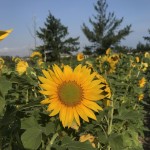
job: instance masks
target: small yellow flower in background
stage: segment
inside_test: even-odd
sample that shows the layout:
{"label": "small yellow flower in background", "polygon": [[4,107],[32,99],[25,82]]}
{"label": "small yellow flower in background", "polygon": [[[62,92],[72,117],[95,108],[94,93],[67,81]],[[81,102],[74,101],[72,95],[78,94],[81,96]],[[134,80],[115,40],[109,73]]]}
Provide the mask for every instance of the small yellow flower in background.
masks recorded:
{"label": "small yellow flower in background", "polygon": [[149,52],[145,52],[144,56],[145,58],[149,58],[150,57],[150,53]]}
{"label": "small yellow flower in background", "polygon": [[82,61],[84,58],[84,54],[82,53],[78,53],[77,55],[77,59],[78,61]]}
{"label": "small yellow flower in background", "polygon": [[110,55],[111,51],[111,48],[108,48],[106,51],[106,55]]}
{"label": "small yellow flower in background", "polygon": [[142,62],[141,66],[141,70],[144,71],[146,71],[148,67],[148,63],[144,63]]}
{"label": "small yellow flower in background", "polygon": [[28,63],[25,61],[22,60],[20,61],[16,64],[16,71],[17,71],[19,75],[21,75],[26,72],[26,71],[28,67]]}
{"label": "small yellow flower in background", "polygon": [[144,94],[140,94],[138,97],[138,100],[141,101],[144,99]]}
{"label": "small yellow flower in background", "polygon": [[14,29],[11,29],[7,30],[0,30],[0,41],[6,38],[13,30]]}
{"label": "small yellow flower in background", "polygon": [[83,134],[85,135],[81,135],[79,141],[82,142],[89,141],[95,149],[96,146],[94,142],[95,138],[93,135],[89,134]]}
{"label": "small yellow flower in background", "polygon": [[137,63],[141,61],[140,60],[139,57],[135,57]]}
{"label": "small yellow flower in background", "polygon": [[145,86],[146,82],[146,79],[143,77],[141,80],[140,79],[138,84],[140,88],[141,86],[141,88]]}
{"label": "small yellow flower in background", "polygon": [[41,104],[45,104],[49,105],[47,111],[51,114],[48,116],[54,116],[58,114],[59,114],[59,118],[62,123],[63,127],[71,127],[73,122],[75,121],[79,127],[80,125],[80,116],[84,121],[89,122],[89,118],[96,120],[96,117],[93,111],[99,112],[97,111],[102,110],[103,110],[102,107],[97,104],[96,101],[102,100],[105,96],[106,95],[102,95],[103,91],[101,88],[103,86],[100,79],[95,80],[95,73],[91,73],[91,69],[89,69],[85,66],[82,66],[80,63],[74,70],[69,66],[68,65],[64,66],[63,72],[57,65],[53,65],[53,70],[43,70],[43,73],[45,77],[39,76],[39,80],[43,83],[39,85],[43,89],[39,92],[43,94],[48,96],[47,97],[46,99],[41,101]]}
{"label": "small yellow flower in background", "polygon": [[30,56],[31,59],[41,59],[42,58],[42,54],[40,52],[36,51],[34,51]]}
{"label": "small yellow flower in background", "polygon": [[1,56],[0,58],[0,69],[2,69],[5,62],[3,58]]}

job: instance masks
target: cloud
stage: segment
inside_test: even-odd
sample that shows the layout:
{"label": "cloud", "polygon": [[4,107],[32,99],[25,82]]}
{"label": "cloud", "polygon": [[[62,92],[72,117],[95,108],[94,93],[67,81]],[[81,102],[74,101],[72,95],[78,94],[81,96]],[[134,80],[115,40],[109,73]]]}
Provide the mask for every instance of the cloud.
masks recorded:
{"label": "cloud", "polygon": [[14,48],[6,47],[0,48],[0,56],[18,56],[22,57],[25,56],[29,56],[31,53],[31,48],[33,47],[29,47],[23,46],[25,47],[18,48]]}

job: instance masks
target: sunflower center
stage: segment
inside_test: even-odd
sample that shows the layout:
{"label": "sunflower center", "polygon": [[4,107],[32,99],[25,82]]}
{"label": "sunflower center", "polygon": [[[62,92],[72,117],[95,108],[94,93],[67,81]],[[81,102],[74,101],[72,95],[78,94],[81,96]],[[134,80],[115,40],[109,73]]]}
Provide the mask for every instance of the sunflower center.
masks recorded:
{"label": "sunflower center", "polygon": [[77,83],[73,81],[68,81],[70,82],[65,82],[61,85],[59,86],[58,90],[58,94],[61,102],[62,102],[67,105],[72,106],[78,104],[82,99],[83,90],[82,89]]}

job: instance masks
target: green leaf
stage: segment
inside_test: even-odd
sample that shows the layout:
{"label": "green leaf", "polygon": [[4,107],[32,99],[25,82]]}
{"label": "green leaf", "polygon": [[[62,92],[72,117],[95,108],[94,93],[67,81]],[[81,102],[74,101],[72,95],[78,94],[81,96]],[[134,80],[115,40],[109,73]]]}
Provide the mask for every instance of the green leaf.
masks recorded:
{"label": "green leaf", "polygon": [[21,139],[21,140],[23,144],[24,148],[32,150],[34,150],[38,149],[39,145],[40,146],[42,138],[42,133],[40,129],[33,126],[33,127],[28,129],[22,134]]}
{"label": "green leaf", "polygon": [[55,133],[55,124],[52,122],[48,122],[50,123],[47,123],[45,127],[42,128],[44,133],[45,133],[47,137],[50,133]]}
{"label": "green leaf", "polygon": [[123,148],[123,140],[121,135],[115,134],[111,134],[109,138],[109,143],[112,150],[122,150]]}
{"label": "green leaf", "polygon": [[4,98],[0,97],[0,116],[4,115],[3,114],[4,109],[5,105],[5,101]]}
{"label": "green leaf", "polygon": [[25,119],[21,120],[21,129],[28,129],[34,127],[40,128],[40,127],[36,119],[32,116],[28,118],[23,118]]}
{"label": "green leaf", "polygon": [[89,141],[84,142],[72,141],[70,137],[66,136],[68,137],[63,138],[63,139],[61,147],[64,148],[64,147],[69,150],[94,150],[94,149]]}
{"label": "green leaf", "polygon": [[12,83],[6,79],[7,78],[3,76],[1,77],[0,78],[0,93],[2,97],[6,97],[5,96],[8,92],[9,88],[10,90],[12,86]]}

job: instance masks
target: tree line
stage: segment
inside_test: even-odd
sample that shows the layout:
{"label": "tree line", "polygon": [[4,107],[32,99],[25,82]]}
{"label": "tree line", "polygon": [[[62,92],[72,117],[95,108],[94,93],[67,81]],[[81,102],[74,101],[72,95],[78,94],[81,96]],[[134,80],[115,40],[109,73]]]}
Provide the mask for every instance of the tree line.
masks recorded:
{"label": "tree line", "polygon": [[[131,23],[130,25],[126,25],[124,28],[120,29],[120,27],[123,21],[123,17],[120,19],[116,18],[114,12],[109,12],[107,11],[108,7],[106,0],[97,0],[96,4],[94,6],[95,12],[96,10],[96,15],[89,19],[89,23],[93,26],[91,30],[84,22],[81,28],[83,33],[91,44],[84,47],[84,49],[83,53],[88,54],[92,54],[99,55],[104,54],[107,49],[111,47],[116,50],[119,51],[123,51],[128,50],[128,48],[124,46],[120,46],[121,39],[125,39],[126,35],[127,36],[132,32],[131,27]],[[68,27],[62,24],[60,19],[55,18],[55,17],[50,11],[49,14],[44,23],[44,27],[40,27],[38,31],[36,31],[36,33],[37,37],[43,41],[42,45],[36,47],[35,50],[36,50],[40,51],[43,55],[47,55],[51,61],[56,61],[54,60],[60,61],[60,55],[63,54],[73,54],[71,53],[76,52],[80,49],[79,44],[79,37],[67,37],[69,36]],[[150,49],[150,37],[146,36],[148,37],[142,37],[147,41],[146,45],[139,42],[137,45],[137,51],[149,51]],[[150,33],[150,29],[148,29],[149,35]]]}

